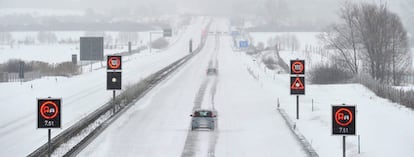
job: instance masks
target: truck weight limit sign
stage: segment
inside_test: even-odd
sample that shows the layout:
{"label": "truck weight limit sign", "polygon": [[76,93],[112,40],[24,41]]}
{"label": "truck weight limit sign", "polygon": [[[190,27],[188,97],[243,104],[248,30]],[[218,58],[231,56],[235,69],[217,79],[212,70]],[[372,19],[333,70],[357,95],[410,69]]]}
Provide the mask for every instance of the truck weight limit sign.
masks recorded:
{"label": "truck weight limit sign", "polygon": [[61,128],[61,99],[58,99],[49,98],[45,99],[38,99],[38,128]]}
{"label": "truck weight limit sign", "polygon": [[337,106],[332,106],[332,134],[335,135],[355,135],[356,131],[355,124],[356,117],[355,110],[355,106],[351,106],[339,105]]}
{"label": "truck weight limit sign", "polygon": [[291,62],[290,66],[291,64],[290,72],[291,70],[291,75],[304,75],[305,73],[305,61],[303,60],[293,60],[289,61]]}
{"label": "truck weight limit sign", "polygon": [[122,68],[122,60],[121,56],[108,56],[107,63],[107,70],[121,70]]}

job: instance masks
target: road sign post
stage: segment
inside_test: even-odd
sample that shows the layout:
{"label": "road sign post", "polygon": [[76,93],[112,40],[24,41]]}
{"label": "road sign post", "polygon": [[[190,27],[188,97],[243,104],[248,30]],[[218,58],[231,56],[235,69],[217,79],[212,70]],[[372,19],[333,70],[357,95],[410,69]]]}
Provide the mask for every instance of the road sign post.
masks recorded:
{"label": "road sign post", "polygon": [[355,115],[356,108],[357,107],[353,106],[342,104],[344,105],[333,105],[332,108],[332,135],[339,135],[343,136],[342,141],[343,139],[343,157],[346,157],[346,136],[351,135],[355,135],[356,133],[356,127],[355,129],[356,123],[356,113]]}
{"label": "road sign post", "polygon": [[305,76],[304,78],[305,72],[305,62],[306,61],[297,59],[298,60],[291,60],[290,63],[290,71],[291,77],[290,82],[291,80],[290,89],[290,94],[292,95],[296,95],[296,119],[299,119],[299,95],[305,95]]}
{"label": "road sign post", "polygon": [[296,109],[297,107],[296,114],[296,119],[299,119],[299,95],[297,95],[296,98],[297,98],[296,101]]}
{"label": "road sign post", "polygon": [[346,157],[346,136],[343,136],[343,157]]}
{"label": "road sign post", "polygon": [[38,127],[36,128],[47,128],[48,130],[48,156],[50,157],[51,155],[51,128],[61,128],[61,99],[52,98],[48,97],[50,98],[43,99],[39,99],[37,100],[38,104]]}
{"label": "road sign post", "polygon": [[189,44],[189,52],[192,53],[192,39],[190,39]]}
{"label": "road sign post", "polygon": [[113,90],[113,96],[112,100],[113,106],[113,113],[117,112],[116,111],[115,99],[116,97],[116,90],[121,90],[122,86],[122,71],[121,73],[122,67],[122,56],[108,56],[107,61],[107,90]]}
{"label": "road sign post", "polygon": [[132,44],[130,40],[128,43],[128,53],[131,54],[132,52]]}

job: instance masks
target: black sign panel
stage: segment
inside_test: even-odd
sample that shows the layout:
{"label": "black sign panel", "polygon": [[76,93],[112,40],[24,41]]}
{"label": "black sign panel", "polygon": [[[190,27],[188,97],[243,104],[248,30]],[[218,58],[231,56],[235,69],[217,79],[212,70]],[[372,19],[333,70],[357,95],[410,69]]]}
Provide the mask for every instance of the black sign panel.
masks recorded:
{"label": "black sign panel", "polygon": [[107,90],[121,90],[122,84],[122,80],[121,76],[122,76],[121,72],[107,72]]}
{"label": "black sign panel", "polygon": [[61,106],[61,99],[48,98],[46,99],[38,99],[38,128],[61,128],[61,111],[62,113]]}
{"label": "black sign panel", "polygon": [[292,76],[291,78],[291,82],[290,91],[291,95],[304,95],[305,93],[305,78],[303,77],[296,77]]}
{"label": "black sign panel", "polygon": [[107,70],[121,70],[122,68],[122,57],[120,56],[108,56],[107,59]]}
{"label": "black sign panel", "polygon": [[164,29],[163,32],[163,36],[166,37],[171,37],[172,35],[172,29]]}
{"label": "black sign panel", "polygon": [[290,65],[290,74],[293,75],[304,75],[305,73],[305,61],[303,60],[291,60],[290,63],[291,67]]}
{"label": "black sign panel", "polygon": [[356,131],[356,122],[355,106],[351,106],[339,105],[337,106],[332,106],[332,134],[335,135],[355,135]]}
{"label": "black sign panel", "polygon": [[77,54],[72,54],[72,63],[75,65],[77,65]]}
{"label": "black sign panel", "polygon": [[80,60],[83,61],[100,61],[104,60],[103,52],[104,50],[104,38],[102,37],[80,37]]}

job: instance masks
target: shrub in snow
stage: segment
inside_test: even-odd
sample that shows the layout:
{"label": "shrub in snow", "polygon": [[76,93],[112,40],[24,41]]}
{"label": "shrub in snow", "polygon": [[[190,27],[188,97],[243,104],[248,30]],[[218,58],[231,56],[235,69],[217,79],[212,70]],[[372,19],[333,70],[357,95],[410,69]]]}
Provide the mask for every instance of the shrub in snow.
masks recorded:
{"label": "shrub in snow", "polygon": [[310,78],[312,83],[315,84],[327,84],[344,83],[350,79],[352,78],[352,74],[347,71],[336,66],[332,66],[320,65],[316,67],[311,71],[310,72]]}
{"label": "shrub in snow", "polygon": [[166,48],[169,44],[169,42],[164,38],[159,38],[151,43],[151,47],[155,49],[161,49]]}

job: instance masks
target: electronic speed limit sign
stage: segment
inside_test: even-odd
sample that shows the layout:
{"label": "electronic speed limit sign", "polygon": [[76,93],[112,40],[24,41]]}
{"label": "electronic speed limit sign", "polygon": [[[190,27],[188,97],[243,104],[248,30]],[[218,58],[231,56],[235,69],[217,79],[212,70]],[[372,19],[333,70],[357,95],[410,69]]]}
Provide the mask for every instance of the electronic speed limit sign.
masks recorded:
{"label": "electronic speed limit sign", "polygon": [[47,98],[45,99],[38,99],[38,128],[61,128],[61,99]]}
{"label": "electronic speed limit sign", "polygon": [[356,116],[355,111],[356,107],[355,106],[337,105],[338,106],[333,105],[332,108],[332,134],[335,135],[355,135],[356,131]]}

